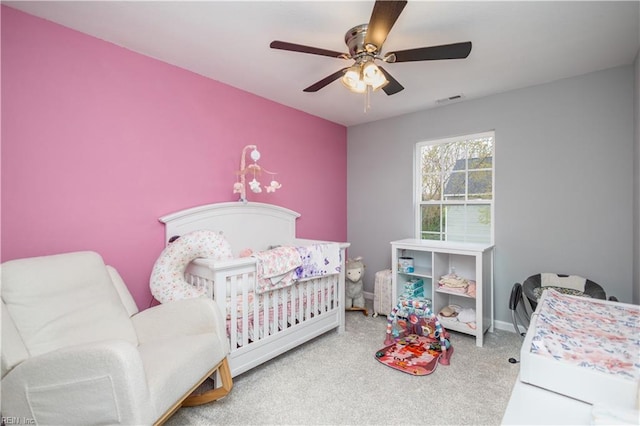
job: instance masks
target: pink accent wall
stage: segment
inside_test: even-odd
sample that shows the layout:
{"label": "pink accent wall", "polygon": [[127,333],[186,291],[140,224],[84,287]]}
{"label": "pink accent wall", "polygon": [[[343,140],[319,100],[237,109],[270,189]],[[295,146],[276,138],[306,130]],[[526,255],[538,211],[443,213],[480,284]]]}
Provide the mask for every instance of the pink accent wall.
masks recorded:
{"label": "pink accent wall", "polygon": [[259,145],[262,166],[278,173],[277,178],[284,186],[274,194],[248,194],[249,200],[277,204],[299,212],[298,231],[299,237],[346,241],[346,128],[201,76],[4,6],[1,10],[2,97],[1,218],[1,261],[80,250],[95,250],[120,271],[141,310],[149,306],[151,299],[148,282],[152,267],[163,247],[164,227],[157,220],[162,215],[193,206],[239,199],[231,192],[242,149],[247,143]]}

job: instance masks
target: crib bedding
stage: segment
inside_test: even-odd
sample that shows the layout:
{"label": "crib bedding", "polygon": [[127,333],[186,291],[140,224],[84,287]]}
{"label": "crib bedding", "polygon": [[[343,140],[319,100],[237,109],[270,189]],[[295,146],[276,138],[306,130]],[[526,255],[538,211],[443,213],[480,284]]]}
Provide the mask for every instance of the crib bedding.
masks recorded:
{"label": "crib bedding", "polygon": [[339,273],[341,268],[340,246],[336,243],[323,243],[304,246],[280,246],[252,254],[256,261],[257,284],[256,291],[260,293],[290,286],[297,281]]}
{"label": "crib bedding", "polygon": [[521,377],[523,381],[593,404],[599,402],[633,406],[637,400],[637,394],[640,381],[640,306],[579,297],[561,293],[549,288],[542,296],[523,345],[521,355]]}
{"label": "crib bedding", "polygon": [[342,262],[340,255],[340,246],[336,243],[323,243],[295,247],[299,254],[301,261],[301,265],[295,269],[295,280],[301,280],[333,274],[339,273],[341,268]]}
{"label": "crib bedding", "polygon": [[256,260],[257,286],[256,291],[260,293],[272,290],[273,289],[286,287],[292,285],[295,280],[295,271],[302,263],[301,258],[295,247],[285,246],[281,246],[268,250],[258,252],[252,255]]}
{"label": "crib bedding", "polygon": [[[240,312],[244,309],[248,312],[254,313],[253,303],[256,296],[279,289],[287,289],[287,300],[291,299],[291,293],[296,294],[296,289],[301,289],[305,282],[322,277],[339,274],[341,270],[341,263],[340,246],[336,243],[323,243],[304,246],[279,246],[255,253],[251,256],[256,259],[255,274],[251,274],[241,281],[241,285],[232,286],[228,281],[226,288],[226,296],[227,317],[229,319],[232,305],[236,305],[236,311]],[[242,308],[244,298],[248,298],[248,308]],[[250,285],[252,279],[255,279],[255,286]],[[292,285],[296,288],[289,289]],[[236,296],[231,296],[232,292]]]}
{"label": "crib bedding", "polygon": [[[330,304],[337,303],[337,299],[333,301],[334,287],[338,287],[337,281],[340,273],[340,265],[335,265],[322,260],[323,265],[332,265],[321,270],[316,265],[306,271],[313,271],[305,274],[289,269],[293,263],[297,270],[303,262],[300,258],[300,247],[291,247],[299,261],[292,263],[291,256],[284,260],[272,260],[282,255],[284,247],[279,247],[261,252],[257,259],[255,272],[240,276],[230,275],[225,285],[225,307],[228,331],[232,316],[237,319],[239,337],[242,333],[242,324],[244,313],[249,319],[249,323],[253,325],[253,316],[264,309],[265,301],[270,306],[269,322],[273,321],[274,303],[278,304],[277,312],[283,313],[283,299],[288,307],[284,312],[295,315],[294,321],[301,321],[300,316],[305,313],[308,304],[314,304],[316,299],[314,293],[317,293],[319,303],[326,307]],[[188,280],[195,287],[211,287],[212,283],[207,280],[195,280]],[[280,277],[282,270],[288,270],[287,274],[291,274],[296,277],[289,282],[283,283],[281,279],[271,280]],[[263,325],[264,314],[259,314],[260,320],[260,325]],[[213,296],[213,289],[209,288],[204,291]],[[322,278],[336,281],[332,285]],[[340,258],[338,245],[336,244],[338,251],[337,258]],[[278,327],[282,329],[282,318]],[[307,260],[307,265],[312,264]]]}

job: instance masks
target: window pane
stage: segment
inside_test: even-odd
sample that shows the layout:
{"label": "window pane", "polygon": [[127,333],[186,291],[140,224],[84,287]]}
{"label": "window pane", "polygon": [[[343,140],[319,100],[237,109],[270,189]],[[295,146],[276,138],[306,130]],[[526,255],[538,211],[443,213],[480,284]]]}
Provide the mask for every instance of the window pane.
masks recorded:
{"label": "window pane", "polygon": [[467,242],[467,236],[463,234],[446,234],[446,241],[455,242]]}
{"label": "window pane", "polygon": [[492,199],[492,171],[470,171],[468,175],[469,182],[468,183],[468,199]]}
{"label": "window pane", "polygon": [[434,232],[438,233],[442,232],[441,219],[441,209],[440,205],[423,205],[421,208],[421,232]]}
{"label": "window pane", "polygon": [[447,205],[444,209],[444,216],[443,221],[446,225],[445,230],[446,240],[451,241],[486,242],[491,242],[491,209],[489,205]]}
{"label": "window pane", "polygon": [[489,205],[467,205],[467,222],[466,227],[467,241],[474,242],[491,242],[491,209]]}
{"label": "window pane", "polygon": [[464,171],[467,167],[466,161],[467,155],[467,149],[465,141],[462,141],[439,145],[441,158],[441,169],[443,173],[448,174],[454,171]]}
{"label": "window pane", "polygon": [[422,201],[441,201],[441,196],[442,181],[441,174],[429,173],[423,175],[422,184]]}
{"label": "window pane", "polygon": [[422,235],[421,239],[426,240],[441,240],[442,238],[442,234],[438,233],[422,233]]}
{"label": "window pane", "polygon": [[[466,231],[466,221],[465,217],[466,213],[466,205],[446,205],[444,208],[444,219],[446,226],[445,225],[446,240],[451,240],[449,236],[458,235],[464,235]],[[460,241],[459,239],[453,241]]]}
{"label": "window pane", "polygon": [[478,138],[467,141],[469,164],[469,169],[492,168],[493,137],[484,137],[482,138]]}
{"label": "window pane", "polygon": [[453,172],[448,175],[445,179],[444,190],[444,200],[464,200],[466,193],[466,174],[463,170],[463,172]]}
{"label": "window pane", "polygon": [[487,152],[479,153],[477,157],[473,157],[468,160],[468,169],[492,169],[492,162],[491,151]]}

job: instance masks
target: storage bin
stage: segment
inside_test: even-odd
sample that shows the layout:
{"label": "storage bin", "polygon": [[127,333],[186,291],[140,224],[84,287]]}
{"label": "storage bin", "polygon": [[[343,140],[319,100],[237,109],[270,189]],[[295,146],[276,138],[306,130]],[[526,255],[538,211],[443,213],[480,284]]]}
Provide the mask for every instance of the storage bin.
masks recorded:
{"label": "storage bin", "polygon": [[392,297],[392,269],[386,269],[381,271],[376,272],[374,286],[374,300],[373,315],[375,318],[378,314],[389,315],[395,306],[395,302]]}
{"label": "storage bin", "polygon": [[399,257],[398,260],[398,271],[401,273],[413,273],[414,271],[414,265],[413,260],[415,260],[411,257]]}

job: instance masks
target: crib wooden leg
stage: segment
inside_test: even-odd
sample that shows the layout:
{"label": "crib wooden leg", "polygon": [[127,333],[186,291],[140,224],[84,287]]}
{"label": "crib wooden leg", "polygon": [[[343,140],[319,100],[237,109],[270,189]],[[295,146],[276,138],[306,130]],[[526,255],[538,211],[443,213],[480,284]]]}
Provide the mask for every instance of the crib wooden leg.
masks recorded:
{"label": "crib wooden leg", "polygon": [[195,406],[211,402],[219,399],[227,395],[233,387],[233,382],[227,358],[226,358],[215,368],[214,373],[219,371],[222,386],[205,392],[200,394],[193,394],[188,397],[182,402],[182,406],[186,407],[189,406]]}

